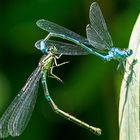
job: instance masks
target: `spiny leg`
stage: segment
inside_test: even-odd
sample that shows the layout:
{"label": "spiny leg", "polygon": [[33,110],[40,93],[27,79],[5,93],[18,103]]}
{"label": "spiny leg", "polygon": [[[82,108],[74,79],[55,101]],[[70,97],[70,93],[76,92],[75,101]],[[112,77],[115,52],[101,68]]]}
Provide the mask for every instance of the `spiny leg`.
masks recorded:
{"label": "spiny leg", "polygon": [[66,64],[70,62],[69,61],[63,62],[59,64],[58,64],[56,59],[59,59],[61,56],[59,54],[58,58],[56,55],[54,58],[54,64],[56,64],[52,67],[58,67]]}
{"label": "spiny leg", "polygon": [[55,54],[55,58],[58,59],[63,55],[62,53],[57,56]]}
{"label": "spiny leg", "polygon": [[47,86],[46,79],[46,73],[43,73],[42,79],[42,83],[44,91],[45,97],[52,108],[54,112],[70,121],[72,121],[74,123],[79,124],[77,125],[81,126],[94,133],[94,134],[101,135],[101,129],[99,128],[94,127],[84,122],[69,114],[65,112],[58,108],[50,96],[49,93]]}
{"label": "spiny leg", "polygon": [[[63,83],[63,82],[59,77],[54,74],[53,73],[53,69],[54,67],[58,67],[68,63],[70,62],[65,62],[58,64],[56,60],[58,58],[54,57],[54,65],[51,67],[50,68],[49,73],[52,75],[48,77],[54,78]],[[58,60],[60,57],[59,55]]]}
{"label": "spiny leg", "polygon": [[62,78],[60,78],[54,74],[53,75],[53,70],[54,66],[52,66],[51,68],[50,66],[49,73],[50,74],[49,77],[54,78],[59,81],[63,83],[64,82],[60,79]]}

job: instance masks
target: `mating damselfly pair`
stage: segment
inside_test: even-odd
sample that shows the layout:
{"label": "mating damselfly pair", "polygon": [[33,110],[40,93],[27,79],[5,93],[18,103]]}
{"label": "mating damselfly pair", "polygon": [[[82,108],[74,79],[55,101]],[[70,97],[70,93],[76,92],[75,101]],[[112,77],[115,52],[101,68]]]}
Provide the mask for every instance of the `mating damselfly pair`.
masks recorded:
{"label": "mating damselfly pair", "polygon": [[[128,56],[132,55],[132,50],[122,50],[113,47],[112,40],[109,33],[100,9],[97,3],[93,2],[91,5],[89,13],[90,23],[86,28],[87,34],[87,39],[67,29],[52,22],[45,20],[37,20],[37,24],[40,28],[49,32],[49,33],[45,39],[40,40],[36,42],[35,46],[44,53],[44,55],[39,62],[38,67],[36,68],[28,79],[26,83],[19,93],[15,98],[7,109],[2,116],[0,120],[0,138],[4,138],[10,135],[13,136],[19,136],[23,132],[27,125],[29,121],[34,108],[37,96],[37,91],[39,80],[41,79],[44,91],[45,97],[54,111],[58,114],[75,123],[89,130],[98,135],[102,134],[101,133],[101,129],[92,126],[66,113],[58,108],[50,96],[48,89],[47,84],[46,78],[48,73],[49,73],[54,77],[59,80],[61,80],[51,72],[54,66],[59,66],[66,63],[58,64],[56,60],[62,55],[81,55],[94,54],[99,57],[106,61],[113,59],[120,60],[118,61],[124,62]],[[75,44],[60,42],[61,41],[50,40],[50,37],[58,37],[63,39],[68,40]]]}
{"label": "mating damselfly pair", "polygon": [[[87,39],[84,37],[76,33],[71,31],[68,29],[47,20],[43,19],[37,21],[37,26],[46,31],[50,33],[43,39],[36,42],[35,46],[44,53],[47,53],[48,47],[53,45],[57,47],[57,52],[58,54],[75,55],[80,55],[93,54],[99,57],[105,61],[109,61],[113,59],[117,60],[123,64],[128,56],[132,55],[132,50],[128,49],[126,50],[120,50],[119,48],[115,48],[112,41],[111,37],[107,29],[107,27],[101,11],[98,4],[95,2],[93,2],[90,7],[89,14],[90,22],[91,23],[86,26]],[[57,42],[52,40],[48,40],[51,38],[49,37],[56,37],[61,38],[65,40],[72,41],[70,42],[75,43],[75,45],[61,42]]]}

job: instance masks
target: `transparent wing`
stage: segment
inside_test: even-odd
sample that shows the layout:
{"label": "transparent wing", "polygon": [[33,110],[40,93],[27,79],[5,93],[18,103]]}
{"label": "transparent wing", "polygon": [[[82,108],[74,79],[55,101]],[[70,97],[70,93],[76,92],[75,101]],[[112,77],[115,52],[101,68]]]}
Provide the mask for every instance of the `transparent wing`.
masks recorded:
{"label": "transparent wing", "polygon": [[93,2],[91,5],[89,13],[90,22],[91,24],[86,26],[87,37],[89,41],[90,44],[97,49],[101,50],[108,49],[110,48],[108,47],[113,47],[113,43],[111,37],[109,33],[103,16],[99,6],[96,2]]}
{"label": "transparent wing", "polygon": [[74,39],[79,41],[80,42],[85,44],[89,44],[88,40],[84,37],[83,37],[76,33],[72,31],[57,24],[44,19],[41,19],[36,22],[37,26],[44,30],[48,32],[59,34],[61,34]]}
{"label": "transparent wing", "polygon": [[[45,39],[44,44],[45,42],[45,47],[49,49],[50,47],[55,46],[57,50],[56,54],[71,55],[88,55],[89,53],[84,49],[79,46],[71,44],[58,41],[48,40],[46,41]],[[40,50],[41,50],[41,41],[43,41],[43,39],[40,40],[35,43],[35,47]]]}
{"label": "transparent wing", "polygon": [[40,67],[37,67],[36,69],[31,75],[28,79],[25,85],[21,90],[17,96],[15,98],[7,109],[2,116],[0,120],[0,138],[4,138],[10,135],[14,137],[19,135],[23,132],[27,125],[30,119],[32,112],[34,108],[37,96],[37,93],[38,83],[41,76],[41,72]]}

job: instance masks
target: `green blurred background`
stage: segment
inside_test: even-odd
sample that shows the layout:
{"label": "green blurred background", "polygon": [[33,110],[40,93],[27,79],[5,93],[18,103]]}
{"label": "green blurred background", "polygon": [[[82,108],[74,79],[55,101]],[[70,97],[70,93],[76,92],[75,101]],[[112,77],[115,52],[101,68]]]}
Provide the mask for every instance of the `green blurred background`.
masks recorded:
{"label": "green blurred background", "polygon": [[[6,139],[9,140],[15,139],[16,140],[69,140],[74,139],[89,140],[93,139],[100,140],[118,140],[118,106],[119,94],[122,77],[116,69],[118,62],[112,61],[105,63],[99,58],[93,55],[86,56],[74,56],[76,57],[63,56],[58,62],[60,63],[64,61],[70,61],[70,63],[55,69],[53,72],[63,80],[64,84],[59,82],[54,79],[48,78],[48,85],[50,93],[58,106],[65,111],[90,124],[102,128],[102,135],[99,137],[55,114],[51,109],[44,97],[41,83],[40,85],[37,102],[29,124],[22,135],[14,138],[10,137]],[[43,55],[34,47],[34,43],[38,40],[45,37],[47,33],[43,31],[36,26],[36,21],[39,19],[44,18],[68,28],[80,34],[85,36],[85,28],[89,21],[88,15],[90,4],[94,1],[90,0],[19,0],[6,1],[0,2],[0,82],[0,113],[2,114],[7,107],[20,90],[33,70],[37,67],[39,59]],[[122,48],[127,48],[132,29],[136,19],[140,10],[140,0],[97,0],[100,6],[108,26],[109,31],[113,39],[115,46]]]}

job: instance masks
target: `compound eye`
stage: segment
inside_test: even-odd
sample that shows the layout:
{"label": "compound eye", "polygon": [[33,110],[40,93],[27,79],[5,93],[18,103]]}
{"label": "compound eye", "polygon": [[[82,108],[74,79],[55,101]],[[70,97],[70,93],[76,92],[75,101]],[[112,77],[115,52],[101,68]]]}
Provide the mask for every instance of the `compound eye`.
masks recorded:
{"label": "compound eye", "polygon": [[128,54],[129,56],[133,54],[133,52],[130,48],[128,51]]}
{"label": "compound eye", "polygon": [[56,47],[54,46],[49,46],[49,50],[47,50],[53,53],[56,53],[57,51]]}

